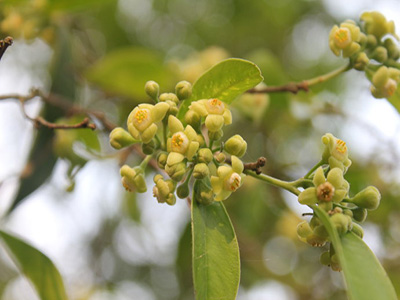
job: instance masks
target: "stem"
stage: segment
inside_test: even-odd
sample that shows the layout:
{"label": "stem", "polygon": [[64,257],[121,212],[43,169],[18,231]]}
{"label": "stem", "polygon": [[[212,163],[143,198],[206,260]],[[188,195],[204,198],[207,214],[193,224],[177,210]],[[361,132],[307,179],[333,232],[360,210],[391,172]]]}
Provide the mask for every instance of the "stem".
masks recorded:
{"label": "stem", "polygon": [[194,170],[194,166],[192,167],[191,167],[187,176],[183,184],[184,186],[184,184],[188,184],[189,181]]}
{"label": "stem", "polygon": [[303,177],[305,178],[309,178],[312,173],[319,167],[323,165],[323,161],[322,160],[318,162],[315,166],[311,168],[309,172]]}
{"label": "stem", "polygon": [[282,188],[296,195],[300,195],[300,191],[295,187],[296,180],[295,182],[289,182],[278,179],[265,174],[260,174],[258,175],[252,171],[246,170],[243,172],[248,175],[266,182],[271,184]]}
{"label": "stem", "polygon": [[153,155],[147,155],[142,162],[141,161],[140,168],[142,168],[144,170],[147,166],[147,165],[151,159]]}
{"label": "stem", "polygon": [[165,118],[162,123],[163,123],[163,138],[164,140],[163,139],[162,149],[165,150],[167,149],[167,122]]}
{"label": "stem", "polygon": [[214,140],[210,140],[209,147],[210,150],[212,150],[212,148]]}
{"label": "stem", "polygon": [[247,91],[247,93],[263,93],[286,92],[290,92],[296,94],[301,90],[308,91],[311,86],[324,82],[333,78],[344,72],[349,71],[352,67],[350,61],[348,64],[330,72],[326,74],[319,76],[306,80],[299,82],[290,82],[287,84],[279,86],[269,86],[262,89],[258,89],[254,88]]}

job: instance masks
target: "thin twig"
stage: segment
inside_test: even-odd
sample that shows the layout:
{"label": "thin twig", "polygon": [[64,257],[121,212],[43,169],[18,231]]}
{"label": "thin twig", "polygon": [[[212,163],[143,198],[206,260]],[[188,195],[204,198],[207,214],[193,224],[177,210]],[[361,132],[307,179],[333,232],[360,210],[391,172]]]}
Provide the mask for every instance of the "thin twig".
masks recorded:
{"label": "thin twig", "polygon": [[[244,166],[244,170],[249,170],[253,171],[258,175],[262,173],[262,172],[261,168],[265,166],[266,162],[267,161],[265,157],[259,157],[256,162],[245,163]],[[225,161],[226,163],[231,164],[231,159],[229,158],[228,157]]]}
{"label": "thin twig", "polygon": [[67,124],[58,124],[49,122],[39,116],[35,118],[31,119],[34,123],[36,127],[44,126],[50,129],[81,129],[88,128],[94,130],[96,129],[96,125],[92,123],[90,123],[89,118],[86,118],[82,121],[76,124],[71,124],[73,125]]}
{"label": "thin twig", "polygon": [[11,46],[13,42],[13,38],[11,37],[7,37],[3,40],[0,40],[0,61],[2,57],[5,52],[9,46]]}

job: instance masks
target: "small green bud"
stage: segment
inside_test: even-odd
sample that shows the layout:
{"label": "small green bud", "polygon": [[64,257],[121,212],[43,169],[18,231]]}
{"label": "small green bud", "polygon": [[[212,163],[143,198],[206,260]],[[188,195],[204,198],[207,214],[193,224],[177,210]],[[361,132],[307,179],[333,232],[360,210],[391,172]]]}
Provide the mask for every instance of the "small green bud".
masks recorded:
{"label": "small green bud", "polygon": [[302,221],[304,222],[299,223],[297,227],[297,234],[299,237],[300,238],[306,238],[313,233],[313,232],[308,222],[306,221]]}
{"label": "small green bud", "polygon": [[363,238],[364,234],[363,228],[358,224],[353,222],[352,224],[352,228],[351,231],[353,232],[361,238]]}
{"label": "small green bud", "polygon": [[245,140],[239,135],[234,135],[234,136],[230,138],[225,142],[224,146],[224,150],[228,153],[232,155],[234,155],[238,157],[242,157],[246,152],[247,148],[247,144]]}
{"label": "small green bud", "polygon": [[160,152],[157,157],[157,161],[158,167],[161,167],[159,168],[164,169],[167,161],[168,154],[165,152]]}
{"label": "small green bud", "polygon": [[306,242],[312,246],[315,247],[323,247],[326,243],[327,242],[326,238],[324,238],[314,234],[311,234],[306,238]]}
{"label": "small green bud", "polygon": [[310,223],[309,223],[311,228],[313,229],[318,226],[322,224],[318,217],[314,216],[313,216],[310,221]]}
{"label": "small green bud", "polygon": [[215,131],[208,131],[208,136],[210,140],[212,140],[216,141],[221,139],[223,135],[223,132],[221,128],[220,130],[213,132]]}
{"label": "small green bud", "polygon": [[325,251],[327,252],[323,252],[320,257],[320,263],[324,265],[329,266],[331,264],[330,253],[329,251]]}
{"label": "small green bud", "polygon": [[353,65],[354,69],[361,71],[364,71],[366,67],[369,63],[369,59],[365,52],[360,52],[357,56],[355,60]]}
{"label": "small green bud", "polygon": [[204,163],[199,163],[194,166],[193,177],[197,179],[202,179],[208,176],[210,172],[208,166]]}
{"label": "small green bud", "polygon": [[182,100],[190,98],[190,97],[192,93],[192,84],[187,81],[181,81],[179,82],[178,82],[175,88],[175,92],[180,101],[181,100]]}
{"label": "small green bud", "polygon": [[377,44],[377,40],[375,36],[371,34],[368,34],[367,37],[367,47],[370,48],[375,48]]}
{"label": "small green bud", "polygon": [[154,140],[152,140],[148,143],[143,143],[142,146],[142,152],[147,155],[151,155],[154,151],[155,149],[155,145],[156,147]]}
{"label": "small green bud", "polygon": [[185,115],[185,122],[190,125],[194,128],[198,128],[200,125],[201,118],[199,114],[193,110],[188,110],[186,114]]}
{"label": "small green bud", "polygon": [[147,81],[145,85],[145,90],[146,94],[152,98],[155,102],[159,102],[157,100],[159,93],[159,85],[154,81]]}
{"label": "small green bud", "polygon": [[331,261],[331,265],[330,263],[331,268],[333,271],[337,271],[338,272],[342,270],[340,264],[339,259],[336,253],[334,254],[332,254],[330,259]]}
{"label": "small green bud", "polygon": [[167,204],[171,206],[174,205],[175,205],[176,201],[176,199],[175,195],[171,193],[167,198],[166,201]]}
{"label": "small green bud", "polygon": [[382,46],[377,46],[370,57],[381,63],[384,63],[388,58],[388,53],[386,48]]}
{"label": "small green bud", "polygon": [[398,46],[394,43],[392,39],[389,38],[384,41],[384,45],[386,48],[388,52],[388,55],[391,59],[396,60],[400,57],[400,52]]}
{"label": "small green bud", "polygon": [[214,156],[218,163],[224,163],[226,159],[226,155],[224,153],[220,152],[218,154],[217,152]]}
{"label": "small green bud", "polygon": [[182,199],[184,199],[188,197],[190,192],[189,189],[188,184],[185,183],[181,185],[177,188],[176,192],[178,197]]}
{"label": "small green bud", "polygon": [[213,159],[213,155],[211,150],[208,148],[201,148],[198,152],[198,160],[200,163],[204,163],[206,164],[210,163]]}
{"label": "small green bud", "polygon": [[313,230],[314,234],[319,236],[320,237],[324,238],[328,238],[328,236],[329,236],[327,231],[326,230],[324,225],[318,225],[320,226],[316,226]]}
{"label": "small green bud", "polygon": [[341,235],[345,233],[351,229],[351,219],[349,216],[342,214],[338,213],[333,215],[332,214],[331,219],[332,223],[334,224],[340,236]]}
{"label": "small green bud", "polygon": [[170,177],[172,179],[175,181],[181,181],[184,176],[186,172],[186,164],[183,162],[182,162],[170,166],[170,165],[167,164],[165,167],[165,170]]}
{"label": "small green bud", "polygon": [[131,136],[129,132],[120,127],[118,127],[111,131],[111,132],[109,136],[111,146],[116,149],[120,149],[129,146],[137,141]]}
{"label": "small green bud", "polygon": [[346,216],[347,215],[352,218],[353,216],[353,211],[349,209],[344,209],[343,212]]}
{"label": "small green bud", "polygon": [[367,210],[364,208],[359,207],[357,208],[352,210],[353,214],[353,219],[358,222],[360,223],[364,222],[367,216]]}
{"label": "small green bud", "polygon": [[162,102],[166,102],[171,101],[175,103],[176,104],[180,103],[179,102],[179,100],[177,96],[175,95],[177,94],[171,93],[163,93],[159,96],[159,100]]}
{"label": "small green bud", "polygon": [[369,210],[373,210],[377,208],[378,207],[380,203],[381,195],[379,191],[376,187],[372,186],[368,186],[368,187],[358,193],[352,198],[349,200],[353,203],[359,207],[364,208]]}

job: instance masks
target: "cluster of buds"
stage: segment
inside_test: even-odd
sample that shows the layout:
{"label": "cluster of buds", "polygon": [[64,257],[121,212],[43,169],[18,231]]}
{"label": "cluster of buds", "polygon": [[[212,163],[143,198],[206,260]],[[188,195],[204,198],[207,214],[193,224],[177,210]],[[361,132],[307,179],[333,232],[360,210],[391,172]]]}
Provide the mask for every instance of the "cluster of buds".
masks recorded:
{"label": "cluster of buds", "polygon": [[397,43],[399,39],[395,32],[394,21],[387,21],[385,17],[381,13],[373,11],[374,12],[366,12],[361,15],[359,24],[351,20],[347,20],[338,26],[336,24],[332,29],[329,36],[329,44],[332,51],[336,56],[342,56],[350,59],[351,66],[356,70],[365,71],[367,77],[372,83],[371,89],[372,95],[376,98],[390,98],[396,92],[400,79],[400,65],[398,61],[400,55],[400,51]]}
{"label": "cluster of buds", "polygon": [[[348,150],[345,142],[328,133],[322,137],[322,141],[325,146],[320,165],[309,177],[312,181],[312,186],[305,189],[300,193],[298,199],[299,203],[306,205],[316,205],[327,212],[339,235],[352,231],[362,238],[363,234],[362,226],[358,225],[365,220],[367,215],[367,210],[375,210],[379,205],[381,196],[377,188],[369,186],[359,192],[353,197],[349,197],[349,183],[345,180],[344,176],[351,164],[351,162],[348,157]],[[310,221],[304,221],[299,224],[297,230],[298,235],[301,240],[315,247],[321,247],[331,240],[324,226],[317,216],[314,214]],[[324,254],[321,258],[322,262],[331,266],[333,270],[340,270],[339,262],[335,258],[334,252],[330,251],[328,254]]]}
{"label": "cluster of buds", "polygon": [[176,118],[181,107],[181,103],[191,97],[191,84],[186,81],[179,82],[175,88],[175,93],[159,93],[159,85],[153,81],[148,81],[145,86],[145,90],[148,95],[155,103],[151,104],[146,103],[140,104],[132,110],[127,120],[127,130],[120,127],[114,129],[110,134],[110,145],[116,149],[127,147],[135,143],[141,143],[143,153],[148,155],[140,165],[133,168],[125,165],[121,168],[122,184],[129,191],[135,191],[141,193],[147,191],[145,179],[145,167],[150,159],[156,159],[160,172],[154,176],[153,194],[159,203],[175,204],[176,197],[185,198],[189,196],[191,182],[199,182],[196,199],[204,204],[225,200],[242,185],[245,175],[243,174],[244,166],[240,158],[246,153],[247,144],[240,135],[234,135],[222,143],[223,126],[231,124],[232,120],[232,114],[225,103],[215,98],[192,101],[182,120]]}

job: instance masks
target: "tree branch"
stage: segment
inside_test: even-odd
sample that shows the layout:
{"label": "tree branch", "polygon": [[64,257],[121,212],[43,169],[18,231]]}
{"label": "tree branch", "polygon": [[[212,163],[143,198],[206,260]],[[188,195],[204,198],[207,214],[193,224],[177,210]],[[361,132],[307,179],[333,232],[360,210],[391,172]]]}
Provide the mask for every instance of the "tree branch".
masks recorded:
{"label": "tree branch", "polygon": [[2,57],[5,52],[9,46],[11,46],[13,42],[13,38],[11,37],[7,37],[3,40],[0,40],[0,61]]}

